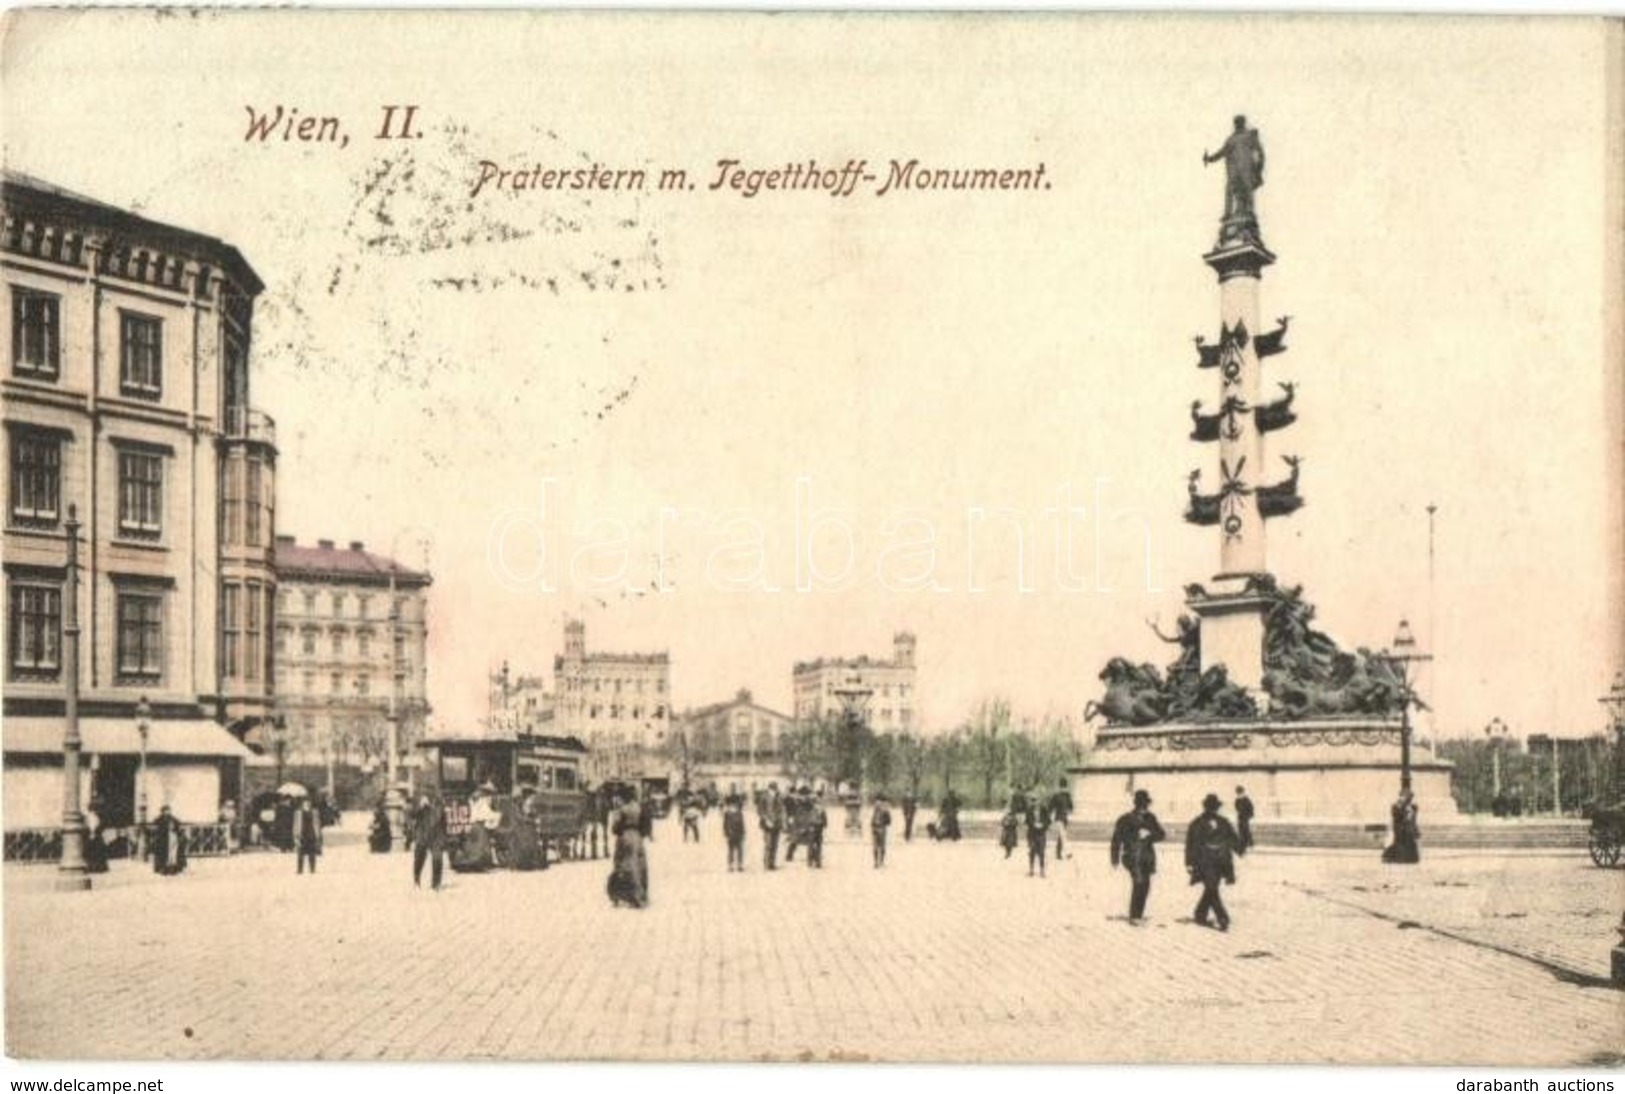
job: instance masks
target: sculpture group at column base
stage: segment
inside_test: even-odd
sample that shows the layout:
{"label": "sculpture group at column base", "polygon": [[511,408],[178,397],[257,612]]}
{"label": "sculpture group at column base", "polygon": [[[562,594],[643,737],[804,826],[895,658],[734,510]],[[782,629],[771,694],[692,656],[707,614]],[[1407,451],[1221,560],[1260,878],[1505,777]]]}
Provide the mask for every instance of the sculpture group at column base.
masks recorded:
{"label": "sculpture group at column base", "polygon": [[[1095,747],[1084,766],[1072,769],[1072,794],[1079,817],[1112,817],[1128,809],[1134,790],[1145,789],[1153,796],[1155,811],[1165,820],[1198,815],[1203,797],[1212,792],[1229,804],[1238,786],[1245,787],[1261,821],[1273,819],[1371,824],[1386,823],[1400,786],[1400,724],[1396,721],[1362,720],[1260,721],[1170,723],[1144,727],[1109,727],[1098,731]],[[1430,822],[1448,821],[1459,815],[1449,789],[1451,765],[1413,752],[1412,781],[1424,834]]]}

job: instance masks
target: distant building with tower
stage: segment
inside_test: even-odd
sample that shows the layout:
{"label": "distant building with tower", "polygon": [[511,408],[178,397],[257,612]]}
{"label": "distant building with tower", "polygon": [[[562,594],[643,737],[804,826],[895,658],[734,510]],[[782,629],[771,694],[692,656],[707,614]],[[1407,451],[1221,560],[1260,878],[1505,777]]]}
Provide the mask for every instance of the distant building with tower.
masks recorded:
{"label": "distant building with tower", "polygon": [[547,688],[547,678],[540,674],[513,674],[506,660],[498,671],[490,675],[487,723],[491,729],[514,734],[543,735],[551,733],[555,715],[553,695]]}
{"label": "distant building with tower", "polygon": [[886,659],[863,656],[852,658],[824,658],[795,664],[793,671],[794,720],[803,723],[840,719],[843,713],[842,690],[865,689],[870,693],[863,712],[866,724],[877,733],[919,731],[918,700],[916,685],[916,637],[905,631],[894,634],[892,658]]}
{"label": "distant building with tower", "polygon": [[587,652],[585,623],[573,618],[564,623],[564,649],[554,662],[554,734],[581,739],[590,750],[584,767],[591,781],[639,776],[656,767],[655,756],[666,753],[672,721],[670,702],[670,657],[667,651],[643,653]]}

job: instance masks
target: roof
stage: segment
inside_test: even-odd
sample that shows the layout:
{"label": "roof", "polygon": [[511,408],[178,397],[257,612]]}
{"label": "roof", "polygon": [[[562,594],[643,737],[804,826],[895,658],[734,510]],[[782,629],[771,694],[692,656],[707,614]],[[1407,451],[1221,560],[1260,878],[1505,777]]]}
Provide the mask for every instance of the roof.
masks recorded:
{"label": "roof", "polygon": [[[149,756],[177,756],[245,759],[255,755],[217,723],[204,720],[154,720],[150,722],[146,751]],[[5,753],[61,754],[65,729],[65,718],[15,716],[4,718],[3,743]],[[142,751],[140,735],[136,722],[129,718],[82,718],[79,726],[85,754],[122,754],[136,755]]]}
{"label": "roof", "polygon": [[794,663],[794,674],[799,674],[830,669],[911,669],[915,667],[902,664],[895,660],[881,659],[863,655],[853,658],[821,658],[811,661]]}
{"label": "roof", "polygon": [[681,713],[680,718],[685,721],[690,721],[713,717],[728,711],[743,709],[763,713],[788,722],[792,720],[790,716],[776,711],[750,699],[736,698]]}
{"label": "roof", "polygon": [[426,585],[432,582],[430,574],[403,566],[397,560],[365,550],[358,542],[341,548],[330,541],[320,541],[314,546],[301,546],[287,537],[279,537],[274,550],[275,564],[280,578],[333,578],[361,581],[371,584],[387,584],[392,570],[397,582],[412,585]]}
{"label": "roof", "polygon": [[216,237],[140,216],[128,210],[73,191],[15,170],[5,169],[0,175],[0,194],[7,203],[26,201],[31,197],[78,219],[106,226],[125,235],[161,241],[178,250],[205,257],[230,275],[251,295],[260,294],[265,285],[237,248]]}

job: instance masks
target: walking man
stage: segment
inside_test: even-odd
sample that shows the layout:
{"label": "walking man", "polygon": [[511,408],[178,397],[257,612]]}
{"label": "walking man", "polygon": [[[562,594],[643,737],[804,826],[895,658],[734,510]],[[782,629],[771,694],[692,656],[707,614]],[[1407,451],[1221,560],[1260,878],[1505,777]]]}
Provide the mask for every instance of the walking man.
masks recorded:
{"label": "walking man", "polygon": [[725,804],[723,818],[723,831],[727,842],[728,868],[730,872],[744,871],[744,845],[746,830],[742,809],[742,799],[736,795],[730,795]]}
{"label": "walking man", "polygon": [[420,887],[423,869],[426,861],[431,861],[431,887],[437,892],[442,884],[446,830],[444,811],[438,798],[426,792],[421,795],[412,815],[410,825],[413,849],[413,879],[415,887]]}
{"label": "walking man", "polygon": [[887,836],[892,820],[887,797],[883,794],[876,796],[870,820],[870,827],[872,836],[874,868],[881,868],[885,864]]}
{"label": "walking man", "polygon": [[804,813],[805,839],[808,849],[808,867],[822,869],[822,854],[824,835],[828,822],[827,811],[823,802],[823,791],[818,792],[807,800]]}
{"label": "walking man", "polygon": [[1223,804],[1216,794],[1209,793],[1203,801],[1203,813],[1190,823],[1187,834],[1185,862],[1193,884],[1201,884],[1204,891],[1192,917],[1199,926],[1213,926],[1209,919],[1210,914],[1216,917],[1218,930],[1227,931],[1230,924],[1230,917],[1223,903],[1220,891],[1221,883],[1235,883],[1233,854],[1239,845],[1239,837],[1228,820],[1219,814]]}
{"label": "walking man", "polygon": [[1070,794],[1066,777],[1062,776],[1059,781],[1057,791],[1051,796],[1049,804],[1050,813],[1056,827],[1056,854],[1057,860],[1065,859],[1064,844],[1067,823],[1073,808],[1073,801]]}
{"label": "walking man", "polygon": [[1244,854],[1250,849],[1254,842],[1251,827],[1251,823],[1255,813],[1254,805],[1243,787],[1237,786],[1235,805],[1239,841],[1238,852]]}
{"label": "walking man", "polygon": [[683,804],[681,813],[683,842],[688,843],[691,835],[695,843],[700,842],[700,832],[699,823],[701,815],[701,810],[698,798],[694,796],[688,796]]}
{"label": "walking man", "polygon": [[316,864],[322,848],[322,824],[320,815],[314,807],[309,797],[304,797],[293,817],[293,834],[297,855],[297,874],[304,874],[307,860],[312,874],[316,873]]}
{"label": "walking man", "polygon": [[776,862],[779,837],[785,821],[785,811],[784,804],[780,797],[776,782],[770,782],[767,793],[758,810],[759,826],[763,833],[764,849],[764,868],[769,871],[777,870]]}
{"label": "walking man", "polygon": [[1156,870],[1155,844],[1165,838],[1164,830],[1150,809],[1152,799],[1146,790],[1135,790],[1132,810],[1117,819],[1111,843],[1110,860],[1113,867],[1121,865],[1131,875],[1132,883],[1128,920],[1132,925],[1143,921],[1152,878]]}
{"label": "walking man", "polygon": [[911,792],[903,797],[901,804],[904,822],[904,834],[905,842],[911,841],[915,817],[918,806],[917,796]]}
{"label": "walking man", "polygon": [[1033,876],[1034,865],[1040,878],[1045,877],[1047,842],[1051,818],[1048,804],[1040,799],[1036,786],[1034,792],[1026,795],[1025,819],[1029,856],[1029,877]]}

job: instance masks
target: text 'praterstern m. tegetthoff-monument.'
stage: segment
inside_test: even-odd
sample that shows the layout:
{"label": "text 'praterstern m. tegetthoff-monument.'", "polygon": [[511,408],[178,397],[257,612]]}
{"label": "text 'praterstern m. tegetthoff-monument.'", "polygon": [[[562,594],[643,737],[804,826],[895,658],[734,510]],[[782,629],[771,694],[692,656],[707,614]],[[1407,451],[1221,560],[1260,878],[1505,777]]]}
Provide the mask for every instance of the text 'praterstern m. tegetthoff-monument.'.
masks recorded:
{"label": "text 'praterstern m. tegetthoff-monument.'", "polygon": [[[1218,531],[1221,569],[1208,583],[1185,586],[1189,613],[1179,619],[1177,660],[1164,669],[1113,657],[1101,674],[1106,692],[1089,713],[1106,718],[1087,765],[1075,771],[1074,795],[1083,814],[1110,815],[1138,788],[1150,789],[1165,814],[1196,813],[1204,796],[1245,786],[1263,816],[1335,821],[1385,820],[1399,783],[1404,682],[1386,659],[1363,648],[1350,653],[1313,627],[1314,611],[1298,587],[1286,587],[1267,569],[1266,524],[1301,508],[1298,455],[1284,455],[1273,482],[1267,472],[1266,441],[1279,442],[1296,420],[1291,382],[1265,394],[1261,362],[1285,352],[1286,319],[1263,331],[1259,316],[1261,271],[1276,260],[1263,241],[1252,197],[1263,181],[1265,156],[1258,134],[1240,116],[1224,146],[1204,159],[1226,165],[1226,199],[1217,245],[1203,257],[1219,279],[1220,329],[1216,344],[1197,338],[1198,366],[1217,377],[1217,402],[1193,404],[1191,439],[1215,454],[1216,492],[1203,492],[1204,472],[1191,472],[1186,521]],[[1454,816],[1448,765],[1429,759],[1412,763],[1413,786],[1423,818]]]}

